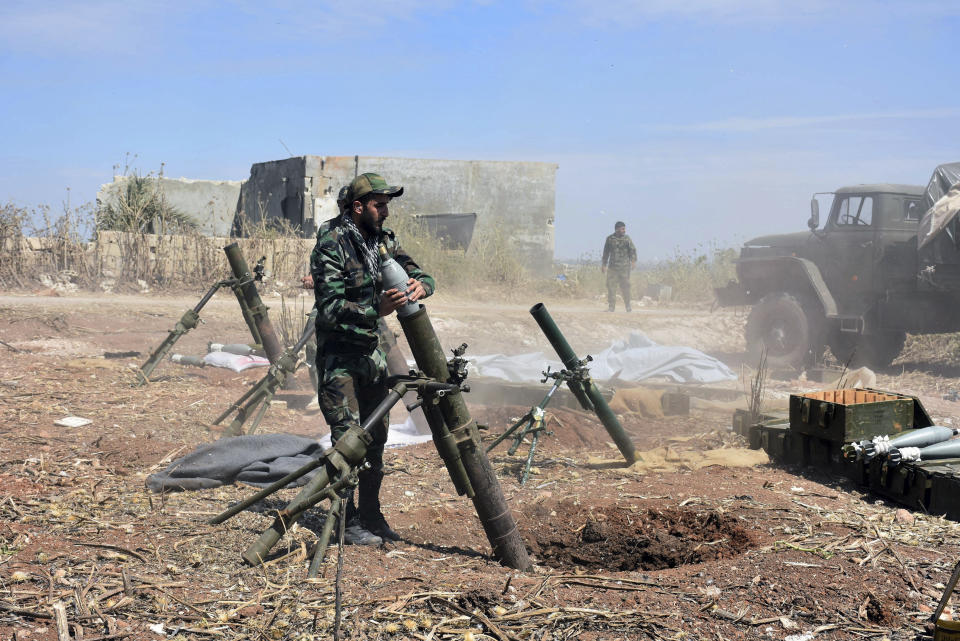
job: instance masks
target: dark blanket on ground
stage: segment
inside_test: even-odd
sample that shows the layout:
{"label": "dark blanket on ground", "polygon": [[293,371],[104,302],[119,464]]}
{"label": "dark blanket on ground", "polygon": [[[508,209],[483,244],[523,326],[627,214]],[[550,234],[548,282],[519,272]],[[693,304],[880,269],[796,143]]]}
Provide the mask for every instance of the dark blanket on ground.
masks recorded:
{"label": "dark blanket on ground", "polygon": [[[165,492],[214,488],[239,481],[258,486],[267,486],[319,457],[324,452],[316,440],[289,434],[264,434],[226,438],[199,447],[191,453],[171,463],[164,471],[146,477],[146,487],[155,492]],[[293,485],[303,485],[316,473],[314,469],[310,474],[300,478]]]}

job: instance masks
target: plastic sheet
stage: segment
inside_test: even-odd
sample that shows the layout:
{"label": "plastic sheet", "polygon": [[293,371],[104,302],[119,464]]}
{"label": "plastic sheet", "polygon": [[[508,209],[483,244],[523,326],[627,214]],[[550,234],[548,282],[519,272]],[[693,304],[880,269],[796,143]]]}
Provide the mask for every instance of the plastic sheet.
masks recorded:
{"label": "plastic sheet", "polygon": [[[722,362],[698,350],[683,346],[662,346],[652,341],[641,332],[633,331],[626,341],[615,341],[606,349],[594,355],[589,367],[593,379],[600,381],[615,379],[623,381],[639,381],[653,377],[662,376],[679,383],[710,383],[736,379],[735,373]],[[498,378],[514,382],[539,382],[542,377],[541,373],[548,365],[555,370],[563,367],[555,358],[539,353],[508,355],[498,354],[469,357],[471,372],[478,375]]]}
{"label": "plastic sheet", "polygon": [[236,372],[240,372],[253,367],[266,367],[270,365],[269,359],[263,357],[250,355],[248,356],[233,354],[226,352],[210,352],[203,357],[203,361],[208,365],[218,367],[227,368]]}
{"label": "plastic sheet", "polygon": [[956,215],[960,209],[943,201],[952,188],[960,184],[960,162],[942,164],[936,168],[928,184],[920,206],[925,213],[920,223],[918,231],[918,248],[923,248],[928,245],[945,230],[950,238],[951,244],[955,244],[958,237],[957,220]]}

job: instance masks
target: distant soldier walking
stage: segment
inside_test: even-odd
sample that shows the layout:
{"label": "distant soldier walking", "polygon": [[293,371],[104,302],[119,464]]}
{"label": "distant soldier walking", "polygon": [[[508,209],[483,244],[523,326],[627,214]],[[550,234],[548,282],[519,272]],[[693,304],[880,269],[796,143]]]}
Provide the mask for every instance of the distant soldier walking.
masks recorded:
{"label": "distant soldier walking", "polygon": [[616,296],[616,288],[620,287],[627,312],[631,312],[630,289],[630,271],[636,266],[637,256],[636,249],[630,237],[626,235],[626,227],[624,222],[618,221],[615,225],[615,232],[606,238],[601,261],[601,270],[607,274],[606,280],[608,296],[608,312],[613,312],[615,308]]}

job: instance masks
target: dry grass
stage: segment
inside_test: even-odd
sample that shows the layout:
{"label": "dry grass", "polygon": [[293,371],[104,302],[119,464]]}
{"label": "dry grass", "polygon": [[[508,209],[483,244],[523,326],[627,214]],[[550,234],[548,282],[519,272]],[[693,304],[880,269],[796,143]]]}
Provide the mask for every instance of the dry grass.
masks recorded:
{"label": "dry grass", "polygon": [[[91,207],[67,209],[55,218],[47,207],[29,210],[8,203],[0,208],[0,286],[6,289],[45,287],[115,291],[152,289],[175,290],[208,286],[226,275],[228,270],[221,248],[236,239],[251,266],[259,256],[266,256],[269,272],[275,281],[294,283],[306,270],[310,241],[298,238],[293,230],[262,226],[250,226],[251,237],[240,239],[215,238],[202,235],[198,231],[175,227],[180,233],[146,233],[135,220],[124,230],[96,230],[97,218]],[[29,221],[37,221],[31,228]]]}
{"label": "dry grass", "polygon": [[524,266],[523,257],[513,248],[505,231],[499,227],[476,232],[468,251],[446,249],[426,229],[422,222],[407,216],[399,216],[390,222],[391,227],[395,230],[403,248],[436,280],[439,288],[445,291],[453,291],[499,289],[505,294],[526,288],[535,280]]}
{"label": "dry grass", "polygon": [[[666,285],[672,288],[672,300],[681,303],[708,303],[714,300],[714,288],[723,285],[736,277],[735,270],[736,249],[719,247],[715,242],[685,253],[677,250],[672,258],[652,265],[641,266],[631,273],[631,296],[637,301],[646,294],[649,287],[655,285]],[[595,257],[584,256],[578,264],[565,266],[560,271],[566,280],[548,284],[549,290],[571,297],[606,295],[606,275],[600,271],[599,260]]]}
{"label": "dry grass", "polygon": [[[129,205],[129,215],[110,217],[112,232],[101,229],[104,214],[87,205],[53,216],[48,207],[29,211],[11,204],[0,207],[0,286],[6,289],[35,287],[41,284],[108,291],[177,290],[206,286],[223,277],[226,269],[221,247],[232,239],[206,237],[188,225],[147,225],[152,200],[145,197]],[[413,217],[398,217],[391,221],[405,249],[436,279],[442,292],[468,292],[506,300],[533,295],[555,298],[592,298],[605,296],[605,278],[595,261],[557,267],[555,275],[534,275],[524,267],[524,258],[512,245],[506,231],[499,227],[476,232],[469,251],[447,250]],[[712,245],[686,254],[679,252],[670,260],[634,271],[631,279],[634,299],[640,299],[652,284],[670,285],[674,301],[685,303],[706,303],[713,300],[713,288],[733,278],[735,251]],[[300,238],[299,230],[284,222],[245,223],[243,227],[248,237],[237,240],[250,263],[265,255],[271,278],[283,285],[294,285],[307,272],[311,240]],[[29,220],[43,221],[33,229],[27,226]],[[155,228],[168,233],[147,233]]]}

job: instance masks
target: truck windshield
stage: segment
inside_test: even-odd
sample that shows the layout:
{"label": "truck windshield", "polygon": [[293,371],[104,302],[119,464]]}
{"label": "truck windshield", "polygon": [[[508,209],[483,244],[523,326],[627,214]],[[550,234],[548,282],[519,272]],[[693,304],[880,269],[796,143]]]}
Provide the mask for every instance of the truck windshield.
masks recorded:
{"label": "truck windshield", "polygon": [[873,198],[868,196],[837,196],[835,223],[840,226],[868,226],[872,224]]}

